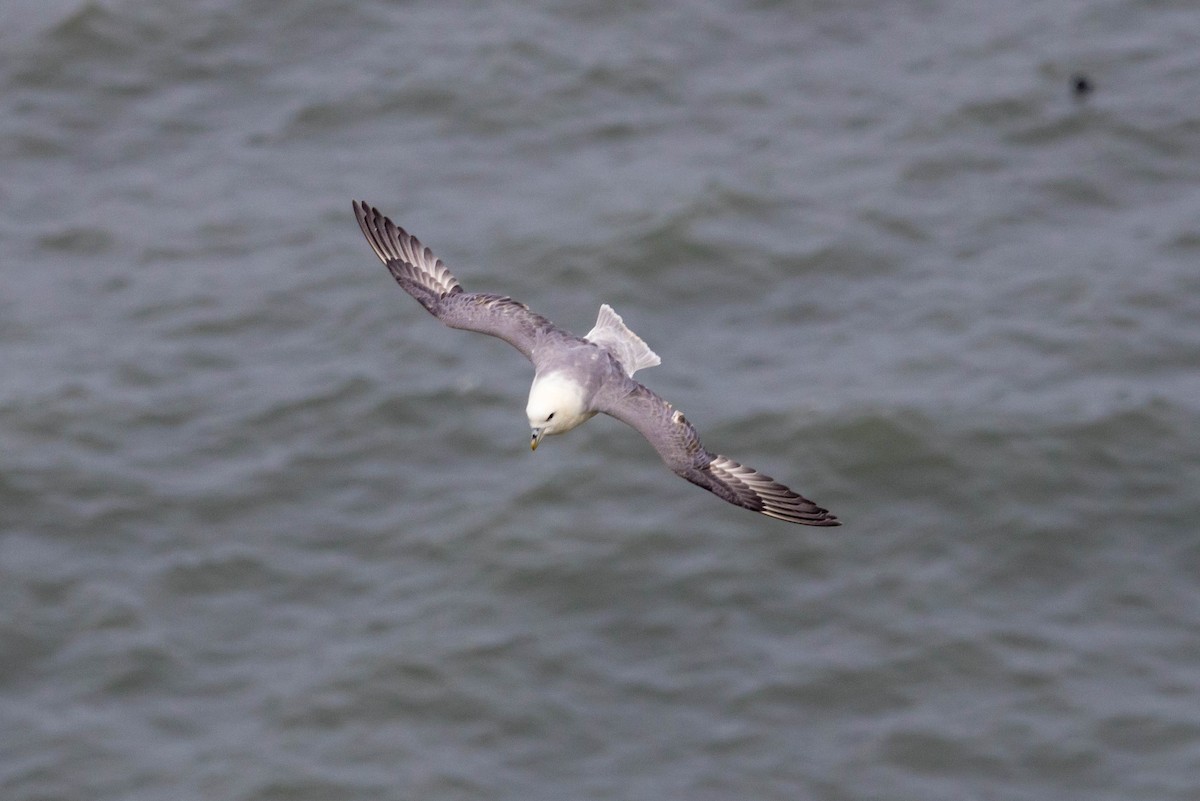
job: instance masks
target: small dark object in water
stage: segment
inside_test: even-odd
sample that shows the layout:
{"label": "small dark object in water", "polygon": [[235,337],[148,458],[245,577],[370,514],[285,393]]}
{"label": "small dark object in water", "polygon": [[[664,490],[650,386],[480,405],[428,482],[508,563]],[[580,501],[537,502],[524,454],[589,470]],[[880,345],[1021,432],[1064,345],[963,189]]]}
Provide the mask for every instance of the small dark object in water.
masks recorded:
{"label": "small dark object in water", "polygon": [[1094,90],[1094,86],[1090,79],[1085,75],[1081,73],[1077,73],[1072,76],[1072,90],[1075,97],[1080,98],[1085,97]]}

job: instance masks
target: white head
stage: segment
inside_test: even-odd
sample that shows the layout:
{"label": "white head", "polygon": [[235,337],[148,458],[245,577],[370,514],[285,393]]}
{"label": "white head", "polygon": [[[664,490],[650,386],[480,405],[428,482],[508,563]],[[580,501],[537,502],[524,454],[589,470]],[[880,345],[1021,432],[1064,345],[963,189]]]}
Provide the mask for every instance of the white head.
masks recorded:
{"label": "white head", "polygon": [[531,448],[535,450],[543,436],[550,434],[561,434],[574,428],[592,417],[596,413],[585,411],[583,399],[585,389],[578,383],[559,372],[535,377],[530,393],[526,411],[531,428]]}

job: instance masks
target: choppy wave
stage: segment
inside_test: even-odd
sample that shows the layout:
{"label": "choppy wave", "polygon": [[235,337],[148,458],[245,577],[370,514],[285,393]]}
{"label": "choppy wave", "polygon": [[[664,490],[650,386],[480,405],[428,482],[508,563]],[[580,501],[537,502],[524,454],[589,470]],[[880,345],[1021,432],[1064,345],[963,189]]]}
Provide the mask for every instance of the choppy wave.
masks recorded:
{"label": "choppy wave", "polygon": [[[7,798],[819,798],[1192,799],[1197,793],[1200,466],[1194,130],[1200,73],[1186,46],[1199,24],[1188,4],[860,5],[519,6],[497,9],[418,5],[105,2],[11,3],[0,12],[0,152],[4,152],[0,324],[0,795]],[[709,446],[769,472],[834,510],[847,524],[835,532],[804,531],[727,507],[669,473],[637,433],[602,417],[530,454],[524,410],[530,367],[504,344],[442,328],[399,290],[361,242],[348,205],[366,197],[422,237],[471,289],[508,293],[580,332],[609,301],[665,360],[640,377],[689,415]],[[1087,72],[1096,91],[1073,98],[1072,73]]]}

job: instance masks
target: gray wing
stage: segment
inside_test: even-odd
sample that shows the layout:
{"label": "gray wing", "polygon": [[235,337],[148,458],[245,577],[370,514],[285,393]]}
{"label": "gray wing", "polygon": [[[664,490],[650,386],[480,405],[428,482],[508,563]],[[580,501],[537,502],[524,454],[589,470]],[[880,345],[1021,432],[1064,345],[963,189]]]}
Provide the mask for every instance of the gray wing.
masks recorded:
{"label": "gray wing", "polygon": [[836,516],[767,476],[722,455],[711,453],[704,448],[693,426],[665,400],[638,382],[628,379],[632,389],[615,400],[602,401],[598,410],[618,419],[639,431],[653,446],[667,465],[678,475],[731,503],[774,518],[803,525],[822,526],[841,525]]}
{"label": "gray wing", "polygon": [[544,317],[533,313],[525,305],[506,296],[465,292],[441,260],[436,258],[431,251],[377,210],[364,202],[353,201],[353,206],[360,228],[374,251],[398,283],[428,311],[449,327],[487,334],[504,340],[529,357],[539,337],[549,333],[565,333]]}

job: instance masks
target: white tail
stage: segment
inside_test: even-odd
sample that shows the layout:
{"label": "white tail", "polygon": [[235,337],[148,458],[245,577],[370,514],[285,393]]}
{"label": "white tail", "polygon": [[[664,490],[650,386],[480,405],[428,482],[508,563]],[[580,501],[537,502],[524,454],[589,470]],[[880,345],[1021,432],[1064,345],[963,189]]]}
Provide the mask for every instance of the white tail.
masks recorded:
{"label": "white tail", "polygon": [[630,377],[638,370],[655,366],[661,363],[661,359],[647,346],[645,342],[627,327],[620,316],[608,305],[604,304],[600,309],[595,327],[585,335],[585,339],[608,350],[621,364]]}

